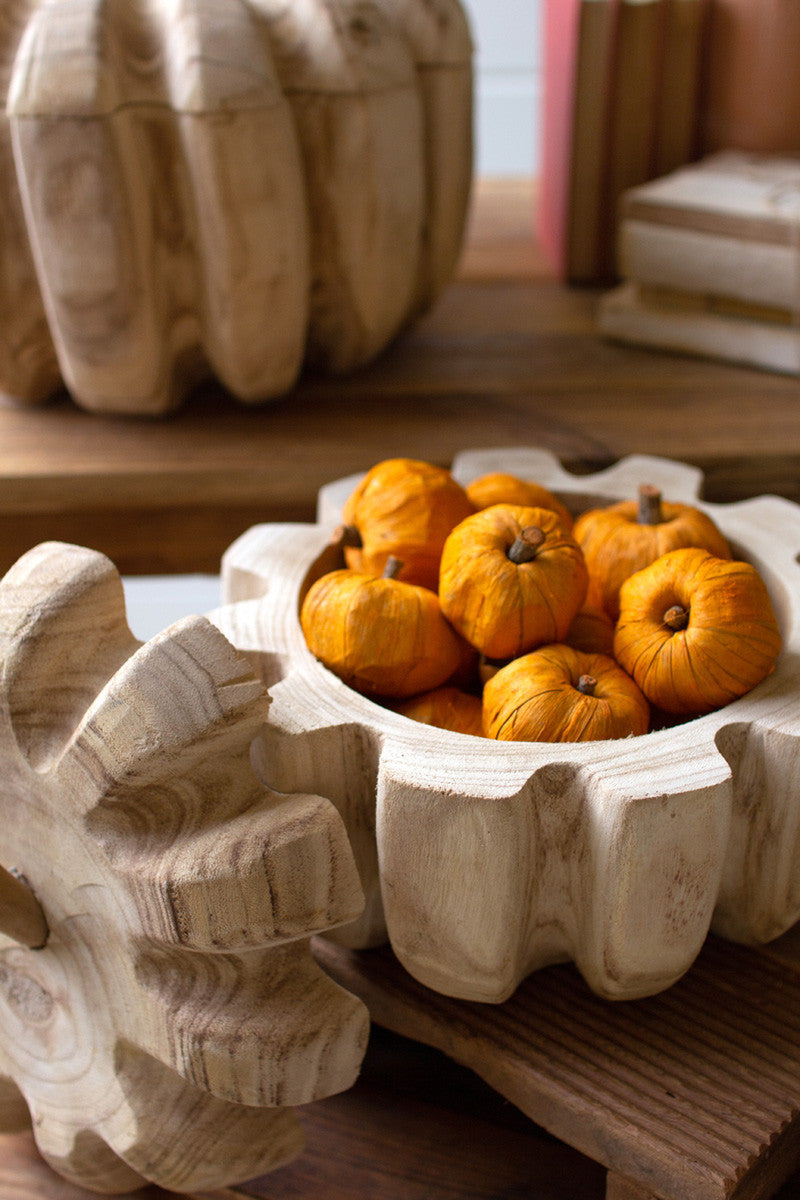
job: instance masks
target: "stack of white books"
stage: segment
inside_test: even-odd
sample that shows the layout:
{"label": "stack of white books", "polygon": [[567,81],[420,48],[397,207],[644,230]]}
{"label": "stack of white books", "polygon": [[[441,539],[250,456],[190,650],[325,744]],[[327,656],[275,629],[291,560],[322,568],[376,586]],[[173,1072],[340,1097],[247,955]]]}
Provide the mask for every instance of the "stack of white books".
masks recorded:
{"label": "stack of white books", "polygon": [[599,318],[601,332],[616,340],[752,365],[800,375],[800,158],[721,152],[624,193],[618,232],[618,264],[624,283],[601,299]]}

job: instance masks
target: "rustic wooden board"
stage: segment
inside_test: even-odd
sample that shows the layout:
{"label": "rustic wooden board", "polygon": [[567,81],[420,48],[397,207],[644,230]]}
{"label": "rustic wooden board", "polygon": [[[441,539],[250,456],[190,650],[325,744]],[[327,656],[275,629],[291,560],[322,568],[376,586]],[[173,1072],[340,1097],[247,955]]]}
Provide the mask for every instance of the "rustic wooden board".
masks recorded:
{"label": "rustic wooden board", "polygon": [[669,991],[645,1000],[615,1004],[594,997],[570,966],[555,966],[534,974],[501,1007],[454,1001],[429,991],[406,974],[389,951],[350,951],[321,940],[315,944],[316,959],[342,984],[362,997],[376,1023],[436,1047],[473,1070],[542,1126],[611,1170],[608,1197],[669,1200],[756,1200],[771,1196],[800,1162],[800,971],[768,953],[710,939],[690,972]]}
{"label": "rustic wooden board", "polygon": [[[222,1193],[212,1193],[213,1200],[229,1200],[240,1195],[260,1200],[507,1200],[511,1197],[540,1200],[602,1200],[605,1184],[604,1169],[544,1132],[475,1075],[431,1048],[374,1026],[360,1077],[349,1091],[304,1107],[298,1114],[306,1136],[306,1151],[283,1168]],[[96,1195],[61,1180],[41,1161],[30,1133],[0,1137],[0,1200],[97,1200]],[[136,1194],[136,1200],[168,1200],[170,1193],[152,1187]]]}
{"label": "rustic wooden board", "polygon": [[[374,1025],[360,1077],[348,1092],[313,1104],[299,1111],[307,1142],[306,1151],[292,1163],[264,1177],[213,1195],[213,1200],[239,1200],[240,1195],[261,1200],[401,1200],[507,1200],[511,1195],[531,1200],[601,1200],[606,1190],[605,1169],[545,1132],[469,1070],[430,1047]],[[41,1160],[29,1133],[0,1137],[0,1200],[93,1200],[93,1194],[59,1179]],[[608,1177],[607,1200],[652,1200],[654,1193],[617,1175]],[[796,1200],[800,1192],[800,1173],[795,1173],[778,1192],[779,1200]],[[136,1200],[167,1200],[168,1193],[150,1187],[136,1194]]]}

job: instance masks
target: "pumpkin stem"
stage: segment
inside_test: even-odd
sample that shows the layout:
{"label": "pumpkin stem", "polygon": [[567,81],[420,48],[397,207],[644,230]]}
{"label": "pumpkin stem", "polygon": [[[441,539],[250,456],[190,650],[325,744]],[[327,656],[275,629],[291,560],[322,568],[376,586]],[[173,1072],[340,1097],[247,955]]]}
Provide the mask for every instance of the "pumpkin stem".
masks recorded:
{"label": "pumpkin stem", "polygon": [[638,500],[637,523],[653,525],[662,523],[664,519],[662,507],[662,492],[652,484],[640,484],[638,491]]}
{"label": "pumpkin stem", "polygon": [[675,605],[670,608],[664,613],[663,622],[670,628],[675,631],[680,631],[684,629],[688,626],[689,618],[689,611],[679,605]]}
{"label": "pumpkin stem", "polygon": [[387,559],[382,574],[382,578],[387,579],[396,579],[405,564],[401,560],[391,554]]}
{"label": "pumpkin stem", "polygon": [[593,696],[597,683],[597,679],[590,675],[584,674],[579,677],[576,687],[578,691],[585,695]]}
{"label": "pumpkin stem", "polygon": [[536,556],[546,539],[546,535],[543,530],[535,526],[528,526],[521,531],[509,549],[507,555],[508,559],[518,565],[532,561]]}
{"label": "pumpkin stem", "polygon": [[344,547],[359,549],[363,548],[363,541],[358,528],[354,525],[349,525],[345,524],[338,527],[334,535],[334,541],[338,542]]}

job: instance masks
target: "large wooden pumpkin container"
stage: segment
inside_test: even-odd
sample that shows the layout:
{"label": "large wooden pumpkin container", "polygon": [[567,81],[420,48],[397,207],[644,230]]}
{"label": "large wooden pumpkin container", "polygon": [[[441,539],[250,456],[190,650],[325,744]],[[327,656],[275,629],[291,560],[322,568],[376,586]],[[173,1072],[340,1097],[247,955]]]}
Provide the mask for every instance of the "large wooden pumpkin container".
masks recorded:
{"label": "large wooden pumpkin container", "polygon": [[305,645],[298,618],[299,602],[315,578],[338,563],[330,538],[355,477],[323,489],[317,525],[267,525],[251,529],[227,551],[224,562],[225,607],[214,616],[239,648],[257,653],[274,700],[257,755],[268,784],[279,790],[318,790],[333,800],[346,823],[367,896],[365,915],[337,935],[349,945],[364,947],[389,939],[401,962],[420,981],[448,995],[483,1001],[503,1001],[529,971],[558,960],[574,960],[593,990],[606,997],[629,998],[654,993],[672,984],[690,966],[710,928],[740,942],[768,942],[800,918],[800,671],[800,508],[778,498],[762,497],[728,507],[698,501],[700,476],[691,468],[656,458],[630,458],[595,476],[572,477],[543,451],[495,451],[460,455],[452,469],[462,483],[497,469],[539,481],[575,512],[627,496],[645,479],[672,498],[696,504],[713,517],[737,557],[752,561],[767,585],[784,638],[775,670],[748,694],[713,713],[640,736],[583,743],[500,743],[415,723],[351,691],[314,658]]}
{"label": "large wooden pumpkin container", "polygon": [[46,399],[63,381],[81,406],[110,413],[157,414],[173,408],[193,382],[212,371],[241,402],[260,402],[288,391],[307,360],[322,371],[345,372],[373,358],[405,324],[434,300],[452,273],[461,243],[471,170],[471,43],[458,0],[4,0],[0,20],[0,94],[7,108],[0,125],[0,185],[5,196],[0,251],[0,391],[26,404]]}

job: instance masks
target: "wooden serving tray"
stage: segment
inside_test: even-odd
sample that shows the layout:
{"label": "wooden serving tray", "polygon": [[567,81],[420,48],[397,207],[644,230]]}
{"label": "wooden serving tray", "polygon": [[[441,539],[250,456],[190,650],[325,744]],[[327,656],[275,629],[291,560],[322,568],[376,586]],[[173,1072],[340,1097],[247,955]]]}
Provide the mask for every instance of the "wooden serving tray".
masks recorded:
{"label": "wooden serving tray", "polygon": [[606,1200],[760,1200],[773,1195],[800,1163],[800,968],[769,951],[736,946],[711,937],[690,972],[669,991],[646,999],[618,1004],[594,996],[573,966],[551,966],[528,977],[506,1003],[496,1006],[445,998],[412,979],[389,950],[352,951],[320,939],[315,942],[316,959],[339,983],[362,998],[377,1024],[432,1046],[470,1068],[545,1129],[608,1168]]}

